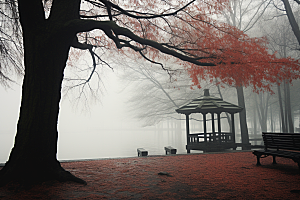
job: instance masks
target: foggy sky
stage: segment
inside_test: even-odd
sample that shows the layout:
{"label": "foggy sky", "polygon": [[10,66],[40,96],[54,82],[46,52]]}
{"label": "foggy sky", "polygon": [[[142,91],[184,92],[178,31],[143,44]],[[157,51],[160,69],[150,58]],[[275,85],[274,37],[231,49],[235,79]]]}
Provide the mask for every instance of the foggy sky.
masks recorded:
{"label": "foggy sky", "polygon": [[[99,138],[94,138],[86,133],[92,132],[96,132],[100,134],[107,134],[108,131],[100,131],[103,130],[121,130],[138,129],[142,127],[136,119],[134,119],[127,108],[126,102],[129,94],[125,92],[120,92],[122,89],[121,85],[116,76],[112,71],[104,83],[106,88],[104,92],[104,96],[101,97],[101,103],[90,104],[88,110],[85,109],[84,105],[80,105],[77,107],[67,99],[63,99],[60,106],[59,122],[58,127],[59,132],[59,146],[67,151],[68,147],[77,144],[84,140],[88,143]],[[21,98],[21,86],[15,86],[11,89],[6,90],[2,87],[0,87],[0,93],[1,97],[0,110],[1,113],[0,118],[1,127],[0,128],[0,163],[4,163],[7,159],[10,151],[13,145],[17,122],[19,114],[19,110]],[[60,150],[58,150],[58,155],[60,154]],[[107,136],[108,139],[111,136]]]}

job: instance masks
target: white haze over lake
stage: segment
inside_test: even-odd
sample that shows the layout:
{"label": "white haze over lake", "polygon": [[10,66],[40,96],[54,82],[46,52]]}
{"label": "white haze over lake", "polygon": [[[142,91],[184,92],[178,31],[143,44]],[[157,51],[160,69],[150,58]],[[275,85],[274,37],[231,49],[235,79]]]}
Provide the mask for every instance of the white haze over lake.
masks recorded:
{"label": "white haze over lake", "polygon": [[[112,71],[104,83],[106,88],[104,95],[101,99],[102,103],[94,104],[89,104],[89,110],[82,111],[82,107],[75,108],[73,104],[67,99],[63,100],[60,106],[59,124],[58,159],[61,160],[84,159],[99,158],[136,156],[136,148],[142,147],[148,149],[150,155],[164,154],[163,147],[170,145],[177,146],[179,153],[185,153],[185,134],[177,135],[170,133],[157,131],[152,127],[142,128],[140,122],[134,119],[126,104],[128,97],[127,92],[119,92],[123,89],[115,74]],[[10,151],[13,146],[19,112],[21,97],[21,86],[15,86],[11,89],[5,90],[1,85],[0,90],[1,99],[0,106],[0,163],[5,163],[9,156]]]}

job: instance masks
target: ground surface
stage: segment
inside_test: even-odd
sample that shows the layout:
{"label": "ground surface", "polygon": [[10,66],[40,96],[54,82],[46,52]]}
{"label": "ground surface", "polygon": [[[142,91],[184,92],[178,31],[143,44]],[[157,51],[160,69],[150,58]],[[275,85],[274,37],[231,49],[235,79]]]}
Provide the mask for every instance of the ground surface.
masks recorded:
{"label": "ground surface", "polygon": [[60,183],[55,181],[46,183],[27,189],[21,189],[17,190],[9,185],[0,189],[0,199],[115,199],[250,199],[300,199],[300,175],[297,164],[290,159],[280,158],[277,159],[278,165],[272,165],[272,158],[268,157],[260,160],[263,166],[256,166],[256,157],[250,152],[241,152],[237,153],[197,154],[186,155],[142,157],[74,162],[62,163],[63,167],[75,175],[87,181],[88,185],[86,186],[74,183]]}

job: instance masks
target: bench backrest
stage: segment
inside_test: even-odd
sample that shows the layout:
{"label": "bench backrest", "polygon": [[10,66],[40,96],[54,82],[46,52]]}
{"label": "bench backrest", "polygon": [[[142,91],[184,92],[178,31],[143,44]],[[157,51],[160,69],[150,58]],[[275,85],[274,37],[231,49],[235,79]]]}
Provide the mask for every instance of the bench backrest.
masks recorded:
{"label": "bench backrest", "polygon": [[264,142],[265,148],[266,151],[268,148],[275,149],[280,150],[278,149],[293,150],[300,151],[300,134],[298,133],[269,133],[263,132],[262,134]]}

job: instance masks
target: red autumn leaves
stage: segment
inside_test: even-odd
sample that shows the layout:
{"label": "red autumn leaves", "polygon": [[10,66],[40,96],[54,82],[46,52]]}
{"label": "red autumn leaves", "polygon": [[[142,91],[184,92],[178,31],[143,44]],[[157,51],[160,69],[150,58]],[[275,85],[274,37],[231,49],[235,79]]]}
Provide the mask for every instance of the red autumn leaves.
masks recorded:
{"label": "red autumn leaves", "polygon": [[[278,165],[272,165],[272,157],[261,159],[262,166],[256,166],[256,157],[250,152],[240,152],[238,153],[229,153],[186,155],[145,157],[101,160],[62,163],[62,166],[73,174],[87,181],[88,185],[86,186],[74,183],[68,183],[50,182],[41,184],[25,190],[12,190],[13,186],[8,186],[0,189],[0,196],[6,199],[250,199],[295,199],[299,198],[299,174],[297,164],[290,159],[278,158]],[[158,172],[168,172],[171,176],[158,175]]]}
{"label": "red autumn leaves", "polygon": [[[158,42],[167,48],[195,59],[205,65],[209,64],[214,66],[201,66],[178,60],[177,65],[183,65],[190,76],[194,84],[200,87],[201,80],[217,81],[218,84],[221,83],[232,86],[250,86],[256,90],[266,90],[271,91],[272,84],[288,80],[289,81],[300,78],[300,63],[296,60],[292,58],[279,58],[269,52],[266,38],[252,38],[247,35],[235,27],[217,20],[230,5],[228,0],[218,0],[194,1],[191,5],[189,0],[155,2],[147,0],[143,1],[130,0],[125,3],[120,2],[116,3],[128,13],[116,11],[113,19],[119,26],[127,28],[135,34],[148,40],[153,40]],[[101,48],[110,55],[116,55],[114,42],[105,35],[105,33],[95,31],[87,35],[83,34],[79,38],[80,41],[95,45]],[[144,55],[154,61],[163,63],[174,62],[174,59],[161,54],[158,49],[139,44],[123,36],[117,36],[126,43],[141,48]],[[87,15],[107,15],[106,9],[91,7]],[[132,59],[142,58],[139,54],[131,50],[127,51],[128,48],[123,48],[120,52],[126,54]],[[161,17],[151,18],[155,15],[162,15]],[[105,18],[99,18],[99,20],[108,20]],[[175,13],[171,15],[165,14]]]}

